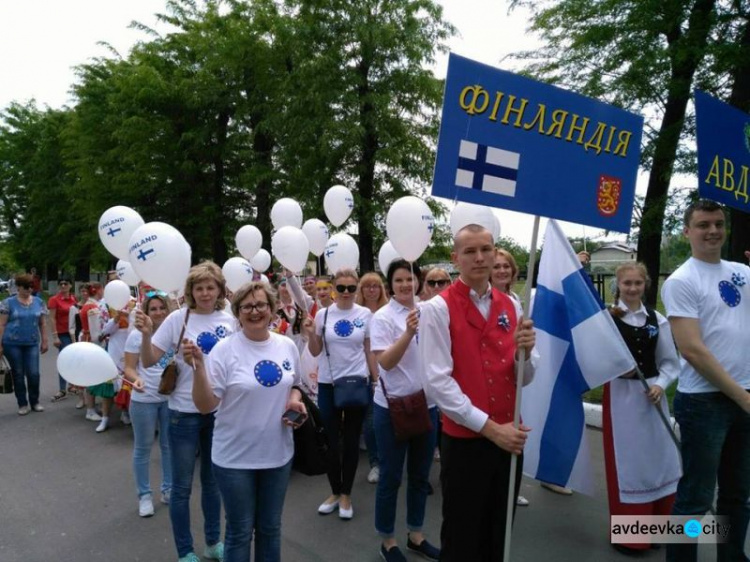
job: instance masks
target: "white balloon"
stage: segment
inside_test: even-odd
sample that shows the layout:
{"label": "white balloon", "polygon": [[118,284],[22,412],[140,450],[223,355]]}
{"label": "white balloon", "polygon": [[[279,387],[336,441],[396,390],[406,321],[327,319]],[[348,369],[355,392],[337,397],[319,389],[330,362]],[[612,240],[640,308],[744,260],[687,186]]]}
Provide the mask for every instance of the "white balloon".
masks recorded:
{"label": "white balloon", "polygon": [[352,237],[344,233],[337,233],[331,237],[326,245],[324,254],[329,272],[333,274],[342,269],[356,269],[359,261],[359,249],[357,244]]}
{"label": "white balloon", "polygon": [[118,260],[116,267],[117,274],[120,280],[121,280],[131,287],[137,286],[140,280],[129,262],[124,260]]}
{"label": "white balloon", "polygon": [[434,227],[434,219],[431,211],[425,202],[415,196],[405,196],[395,202],[388,212],[386,222],[387,234],[394,248],[403,259],[412,262],[418,259],[429,245]]}
{"label": "white balloon", "polygon": [[378,264],[381,271],[384,275],[386,274],[390,263],[401,258],[401,257],[395,249],[390,241],[388,239],[381,247],[378,256]]}
{"label": "white balloon", "polygon": [[104,289],[104,300],[109,307],[116,310],[120,310],[124,308],[129,304],[131,297],[130,289],[127,283],[118,279],[108,282]]}
{"label": "white balloon", "polygon": [[260,280],[265,283],[268,284],[270,284],[269,280],[267,276],[263,274],[260,275]]}
{"label": "white balloon", "polygon": [[191,248],[179,231],[170,225],[160,222],[150,222],[137,229],[132,235],[129,246],[129,261],[136,273],[142,280],[156,289],[167,292],[176,291],[183,287],[189,273],[191,258]]}
{"label": "white balloon", "polygon": [[353,195],[349,189],[342,185],[335,185],[328,189],[324,197],[324,210],[328,219],[333,225],[337,227],[343,224],[349,217],[354,207]]}
{"label": "white balloon", "polygon": [[309,240],[301,229],[290,226],[283,226],[272,236],[272,252],[281,265],[296,274],[302,271],[306,266],[309,253]]}
{"label": "white balloon", "polygon": [[318,219],[309,219],[303,224],[302,229],[309,243],[310,252],[319,257],[324,251],[329,237],[329,232],[327,226],[323,222]]}
{"label": "white balloon", "polygon": [[100,239],[102,243],[108,251],[119,259],[125,260],[129,260],[129,242],[133,232],[144,224],[143,218],[134,210],[125,206],[116,206],[108,209],[101,215],[98,225],[98,231]]}
{"label": "white balloon", "polygon": [[245,225],[240,228],[236,234],[235,241],[237,249],[241,256],[250,261],[258,252],[261,248],[262,244],[262,235],[258,228],[252,225]]}
{"label": "white balloon", "polygon": [[230,291],[234,292],[247,283],[252,282],[253,276],[253,272],[251,264],[245,259],[240,257],[232,257],[227,260],[222,267],[222,271],[226,281],[226,285]]}
{"label": "white balloon", "polygon": [[489,207],[467,203],[459,202],[454,208],[450,216],[450,225],[452,234],[455,237],[461,229],[470,224],[475,224],[481,226],[494,233],[496,226],[496,219],[494,214]]}
{"label": "white balloon", "polygon": [[492,232],[494,241],[496,242],[500,239],[501,233],[501,224],[499,220],[499,219],[495,213],[492,213],[494,221],[493,229],[491,230]]}
{"label": "white balloon", "polygon": [[301,207],[298,202],[290,198],[281,198],[272,207],[270,215],[274,228],[278,230],[285,226],[291,226],[298,229],[302,227],[303,215]]}
{"label": "white balloon", "polygon": [[271,264],[271,257],[269,253],[264,249],[260,249],[250,261],[250,263],[253,269],[258,272],[262,272],[267,271]]}
{"label": "white balloon", "polygon": [[116,378],[118,374],[117,367],[107,352],[101,346],[88,342],[77,342],[67,346],[59,353],[57,361],[57,370],[64,379],[71,384],[84,387],[97,385]]}

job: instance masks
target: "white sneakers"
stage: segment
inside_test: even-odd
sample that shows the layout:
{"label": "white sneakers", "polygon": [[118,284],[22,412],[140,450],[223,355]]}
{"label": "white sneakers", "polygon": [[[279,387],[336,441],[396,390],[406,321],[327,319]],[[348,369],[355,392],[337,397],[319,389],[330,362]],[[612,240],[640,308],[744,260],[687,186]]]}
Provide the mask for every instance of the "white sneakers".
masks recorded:
{"label": "white sneakers", "polygon": [[91,409],[88,409],[85,418],[89,421],[101,421],[102,417],[98,414],[97,414],[95,410]]}
{"label": "white sneakers", "polygon": [[370,470],[367,477],[367,481],[372,484],[378,483],[379,479],[379,467],[377,466],[373,466]]}
{"label": "white sneakers", "polygon": [[123,424],[128,426],[132,424],[131,419],[128,412],[127,411],[123,411],[121,415],[121,421]]}
{"label": "white sneakers", "polygon": [[108,417],[101,417],[101,420],[99,424],[96,429],[96,433],[101,433],[107,430],[108,428]]}
{"label": "white sneakers", "polygon": [[139,517],[149,517],[154,515],[154,508],[151,494],[145,494],[139,498]]}
{"label": "white sneakers", "polygon": [[353,517],[353,505],[352,507],[351,505],[349,509],[342,508],[339,504],[339,518],[343,520],[351,520]]}
{"label": "white sneakers", "polygon": [[318,511],[319,514],[326,515],[334,512],[339,506],[339,500],[336,500],[330,503],[324,502],[319,506]]}

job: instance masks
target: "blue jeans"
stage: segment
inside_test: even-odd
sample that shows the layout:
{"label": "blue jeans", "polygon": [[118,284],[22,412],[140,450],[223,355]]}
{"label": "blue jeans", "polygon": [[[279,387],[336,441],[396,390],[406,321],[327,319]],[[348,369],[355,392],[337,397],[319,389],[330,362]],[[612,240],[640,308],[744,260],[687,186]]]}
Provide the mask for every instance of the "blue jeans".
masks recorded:
{"label": "blue jeans", "polygon": [[379,460],[378,449],[373,424],[374,398],[374,387],[371,386],[370,398],[364,423],[364,438],[367,449],[369,464],[371,468],[379,465]]}
{"label": "blue jeans", "polygon": [[159,436],[162,474],[161,493],[172,489],[172,469],[171,454],[169,444],[169,409],[166,401],[153,403],[131,401],[129,410],[131,418],[134,436],[133,469],[137,492],[139,497],[151,493],[149,471],[150,459],[152,446],[155,439],[155,430],[159,427]]}
{"label": "blue jeans", "polygon": [[226,515],[226,524],[224,562],[248,562],[250,558],[252,537],[254,531],[256,544],[255,562],[280,562],[281,536],[281,522],[283,507],[292,465],[291,460],[283,466],[269,469],[230,469],[214,465],[214,471],[224,504]]}
{"label": "blue jeans", "polygon": [[[717,545],[717,558],[718,562],[748,560],[743,551],[745,535],[750,519],[750,506],[747,501],[750,496],[750,417],[735,403],[720,392],[699,393],[689,394],[677,392],[674,401],[675,417],[680,426],[683,475],[679,482],[673,510],[673,515],[704,515],[712,506],[717,480],[719,489],[716,514],[728,517],[730,526],[729,542]],[[697,544],[667,544],[667,560],[684,562],[697,561]]]}
{"label": "blue jeans", "polygon": [[[67,346],[72,344],[72,340],[69,333],[58,333],[58,338],[60,341],[60,346],[57,351],[61,352]],[[60,391],[66,391],[67,386],[67,382],[58,372],[59,388]]]}
{"label": "blue jeans", "polygon": [[[32,407],[39,402],[40,380],[40,373],[39,366],[40,352],[38,344],[28,345],[16,345],[3,343],[3,352],[9,363],[13,376],[14,390],[19,408],[31,405]],[[27,397],[27,380],[28,382],[28,400]]]}
{"label": "blue jeans", "polygon": [[214,425],[214,414],[184,413],[169,409],[169,444],[172,456],[172,490],[169,509],[175,543],[179,557],[183,557],[193,551],[193,541],[190,529],[190,498],[197,453],[200,451],[201,504],[204,518],[204,533],[207,546],[212,546],[220,541],[220,529],[221,499],[212,468],[211,455],[212,437]]}
{"label": "blue jeans", "polygon": [[424,522],[425,508],[429,490],[429,473],[436,445],[437,409],[433,407],[429,411],[433,427],[432,431],[406,441],[396,441],[389,410],[374,403],[373,424],[378,446],[380,462],[380,476],[377,486],[375,512],[375,526],[378,533],[385,538],[393,538],[399,487],[401,483],[405,460],[407,467],[407,491],[406,495],[407,517],[407,527],[409,531],[421,531]]}

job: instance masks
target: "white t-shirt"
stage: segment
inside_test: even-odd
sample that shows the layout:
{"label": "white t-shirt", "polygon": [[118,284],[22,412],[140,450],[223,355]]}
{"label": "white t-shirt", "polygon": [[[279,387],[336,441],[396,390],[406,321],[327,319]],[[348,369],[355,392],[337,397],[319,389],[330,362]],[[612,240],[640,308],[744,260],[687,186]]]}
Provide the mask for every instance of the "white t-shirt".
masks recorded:
{"label": "white t-shirt", "polygon": [[[662,298],[669,318],[676,317],[693,318],[699,320],[703,342],[724,368],[741,387],[750,390],[750,362],[748,354],[750,347],[750,267],[739,263],[724,261],[714,264],[691,258],[667,279],[662,288]],[[687,361],[683,361],[677,390],[684,393],[715,392],[720,391],[696,371]]]}
{"label": "white t-shirt", "polygon": [[[209,314],[198,314],[193,310],[190,314],[183,338],[186,338],[196,343],[204,355],[208,355],[218,342],[234,332],[235,319],[231,316],[222,311],[216,311]],[[169,409],[187,413],[199,413],[192,399],[193,371],[192,365],[184,363],[184,356],[180,348],[175,360],[179,371],[175,390],[169,397]],[[163,351],[167,351],[176,348],[187,310],[183,308],[171,313],[164,321],[152,338],[152,344]]]}
{"label": "white t-shirt", "polygon": [[282,421],[292,386],[300,383],[300,358],[296,347],[290,339],[274,333],[264,342],[256,342],[249,340],[241,330],[218,344],[208,358],[207,368],[213,392],[221,401],[216,413],[212,447],[212,461],[220,467],[236,469],[263,469],[283,466],[292,458],[294,451],[292,428],[285,425]]}
{"label": "white t-shirt", "polygon": [[[370,325],[372,314],[366,307],[355,304],[349,310],[341,310],[335,302],[326,309],[320,311],[315,318],[315,329],[318,336],[322,335],[324,322],[326,326],[323,350],[318,357],[319,373],[319,383],[332,384],[334,378],[356,375],[363,376],[368,376],[369,372],[365,353],[364,340],[370,337]],[[326,347],[330,356],[326,356]],[[335,373],[332,377],[331,370]],[[328,311],[326,322],[326,310]]]}
{"label": "white t-shirt", "polygon": [[[396,397],[402,397],[423,390],[422,382],[421,363],[418,347],[418,335],[414,335],[411,340],[403,356],[393,369],[386,370],[379,366],[379,375],[384,382],[389,396]],[[392,298],[388,303],[377,311],[373,316],[371,328],[371,351],[385,351],[399,339],[406,330],[406,320],[410,310]],[[375,387],[374,402],[382,407],[389,408],[380,382]],[[428,399],[428,404],[431,408],[435,404]]]}
{"label": "white t-shirt", "polygon": [[[169,362],[174,354],[174,348],[171,348],[168,352],[163,355],[156,364],[148,368],[144,368],[139,358],[137,365],[137,372],[139,376],[144,382],[144,388],[142,392],[134,390],[131,393],[131,400],[135,402],[148,403],[156,403],[166,401],[168,397],[158,393],[158,389],[162,372]],[[135,354],[139,356],[142,342],[142,334],[137,330],[132,330],[128,336],[124,349],[125,353]]]}

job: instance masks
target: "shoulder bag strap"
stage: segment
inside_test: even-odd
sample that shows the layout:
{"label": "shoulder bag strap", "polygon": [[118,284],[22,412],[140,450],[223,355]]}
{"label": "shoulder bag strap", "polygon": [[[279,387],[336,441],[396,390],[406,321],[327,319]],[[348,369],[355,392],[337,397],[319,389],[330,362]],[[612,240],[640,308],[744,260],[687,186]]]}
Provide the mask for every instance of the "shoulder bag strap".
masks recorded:
{"label": "shoulder bag strap", "polygon": [[324,313],[324,319],[322,333],[322,337],[323,347],[326,355],[329,368],[329,371],[331,375],[331,379],[333,380],[333,370],[331,364],[330,358],[330,354],[327,347],[326,340],[326,331],[327,321],[329,309],[327,306]]}
{"label": "shoulder bag strap", "polygon": [[188,321],[190,314],[190,310],[188,307],[185,317],[180,334],[178,339],[177,346],[175,350],[175,358],[178,352],[187,327]]}

